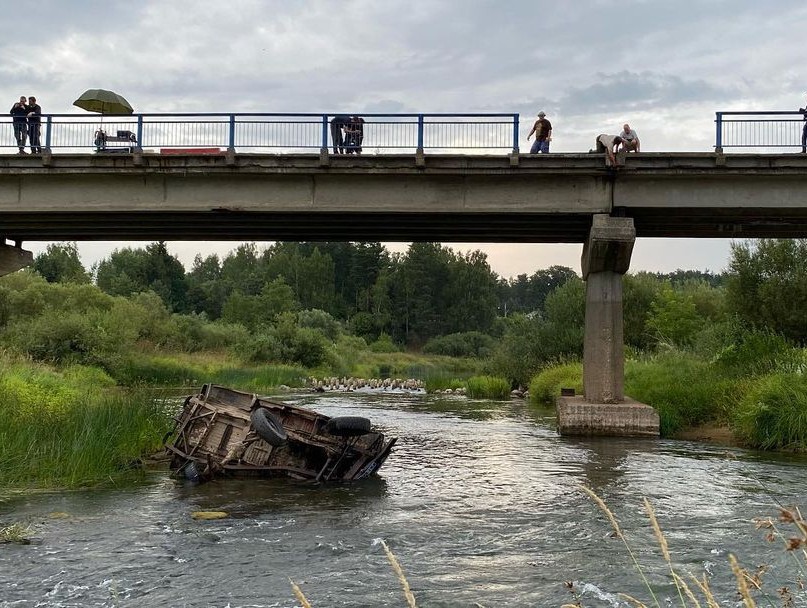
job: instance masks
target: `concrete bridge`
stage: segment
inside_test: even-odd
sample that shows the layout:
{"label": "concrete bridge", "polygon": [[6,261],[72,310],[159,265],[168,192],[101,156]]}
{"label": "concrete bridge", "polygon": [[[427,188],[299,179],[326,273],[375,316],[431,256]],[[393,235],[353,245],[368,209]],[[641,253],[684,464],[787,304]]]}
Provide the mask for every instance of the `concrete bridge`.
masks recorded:
{"label": "concrete bridge", "polygon": [[623,157],[621,166],[608,167],[602,154],[576,154],[472,156],[417,153],[413,155],[238,154],[231,150],[217,154],[68,154],[0,157],[0,236],[15,244],[0,247],[0,275],[31,263],[31,255],[20,247],[26,240],[347,240],[489,242],[583,242],[582,272],[587,284],[584,397],[562,397],[559,403],[560,430],[570,433],[657,435],[658,418],[652,409],[625,398],[623,386],[622,275],[628,270],[635,237],[807,238],[807,156],[795,154],[729,155],[710,153],[657,154],[645,153]]}

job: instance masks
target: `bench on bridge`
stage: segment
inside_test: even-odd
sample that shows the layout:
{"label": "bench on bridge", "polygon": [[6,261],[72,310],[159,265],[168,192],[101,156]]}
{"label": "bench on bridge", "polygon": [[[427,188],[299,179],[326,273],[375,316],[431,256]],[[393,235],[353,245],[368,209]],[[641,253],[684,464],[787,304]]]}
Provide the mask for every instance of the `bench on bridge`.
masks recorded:
{"label": "bench on bridge", "polygon": [[132,153],[136,146],[118,146],[108,147],[108,143],[115,142],[121,142],[129,144],[137,144],[137,138],[133,132],[126,130],[118,130],[115,136],[109,135],[101,129],[95,131],[94,144],[97,152]]}

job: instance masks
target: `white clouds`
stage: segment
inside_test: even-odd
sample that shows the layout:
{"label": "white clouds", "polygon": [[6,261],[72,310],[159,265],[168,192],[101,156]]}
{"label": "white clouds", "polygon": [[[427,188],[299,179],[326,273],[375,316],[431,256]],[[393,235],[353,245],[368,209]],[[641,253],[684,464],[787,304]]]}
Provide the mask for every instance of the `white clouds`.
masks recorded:
{"label": "white clouds", "polygon": [[[72,112],[71,102],[87,87],[116,89],[141,112],[186,111],[328,111],[521,112],[524,125],[522,144],[536,110],[547,110],[554,125],[553,151],[587,151],[597,133],[616,130],[626,119],[639,131],[645,151],[711,150],[715,110],[796,108],[804,102],[803,42],[807,24],[807,9],[802,0],[780,0],[773,5],[749,0],[576,0],[572,2],[541,0],[300,0],[190,0],[123,2],[104,0],[43,0],[26,9],[26,28],[6,17],[0,23],[0,92],[9,104],[21,94],[36,94],[46,112]],[[704,260],[711,269],[723,266]]]}

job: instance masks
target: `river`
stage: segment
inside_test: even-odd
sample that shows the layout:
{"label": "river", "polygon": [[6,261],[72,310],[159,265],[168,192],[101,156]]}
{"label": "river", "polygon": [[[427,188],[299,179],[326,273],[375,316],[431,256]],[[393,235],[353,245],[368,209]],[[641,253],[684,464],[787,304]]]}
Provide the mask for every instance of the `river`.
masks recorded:
{"label": "river", "polygon": [[[32,524],[36,541],[30,545],[0,545],[0,607],[297,607],[288,578],[295,580],[315,608],[406,606],[400,586],[379,542],[384,539],[401,563],[420,607],[545,607],[573,601],[564,581],[573,581],[586,606],[628,606],[616,594],[623,592],[651,601],[623,546],[598,508],[578,489],[582,484],[595,490],[613,510],[664,606],[668,597],[680,606],[641,506],[643,496],[653,502],[679,572],[710,573],[714,590],[730,606],[736,605],[728,554],[734,552],[745,565],[771,564],[772,590],[793,579],[796,569],[780,546],[766,543],[751,519],[776,514],[776,502],[806,506],[807,460],[682,441],[560,438],[554,428],[554,412],[519,402],[500,403],[451,397],[351,395],[295,395],[286,400],[313,407],[328,415],[365,415],[399,442],[377,478],[346,486],[313,486],[280,480],[213,482],[199,487],[172,480],[165,471],[155,471],[138,487],[28,495],[0,501],[0,523],[24,522]],[[197,521],[190,517],[195,510],[223,510],[232,514],[227,520]]]}

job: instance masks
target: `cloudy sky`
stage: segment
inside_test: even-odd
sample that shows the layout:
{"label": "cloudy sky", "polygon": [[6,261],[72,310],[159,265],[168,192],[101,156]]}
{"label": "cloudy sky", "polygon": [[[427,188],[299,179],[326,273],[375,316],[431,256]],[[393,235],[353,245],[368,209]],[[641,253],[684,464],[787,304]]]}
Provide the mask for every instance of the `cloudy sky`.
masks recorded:
{"label": "cloudy sky", "polygon": [[[715,110],[789,110],[804,105],[807,80],[804,42],[807,30],[807,3],[801,0],[555,0],[197,0],[189,1],[43,0],[24,6],[25,17],[11,18],[21,4],[0,0],[4,15],[0,25],[0,90],[9,107],[20,95],[36,95],[45,113],[73,112],[72,101],[87,88],[109,88],[121,93],[141,112],[520,112],[525,126],[521,140],[524,149],[530,120],[542,109],[554,124],[552,151],[587,151],[596,133],[617,132],[626,120],[638,131],[645,151],[711,151],[713,144]],[[642,239],[636,245],[631,270],[724,269],[728,258],[729,241]],[[579,270],[580,245],[462,245],[454,249],[480,248],[488,252],[492,268],[505,277],[561,263]],[[196,252],[225,254],[235,243],[175,243],[168,246],[188,267]],[[78,247],[87,266],[127,243],[82,242]],[[44,249],[44,243],[26,243],[35,253]]]}

